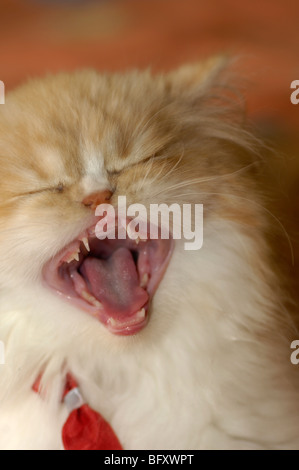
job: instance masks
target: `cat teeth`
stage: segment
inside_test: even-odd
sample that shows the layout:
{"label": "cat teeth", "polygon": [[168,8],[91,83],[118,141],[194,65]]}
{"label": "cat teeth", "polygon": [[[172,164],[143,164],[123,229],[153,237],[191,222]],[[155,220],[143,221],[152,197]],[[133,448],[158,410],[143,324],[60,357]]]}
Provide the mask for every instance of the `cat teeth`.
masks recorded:
{"label": "cat teeth", "polygon": [[102,308],[102,304],[93,296],[85,290],[82,290],[80,294],[84,299],[93,305],[98,308]]}
{"label": "cat teeth", "polygon": [[[76,260],[78,262],[80,258],[80,245],[75,251],[68,256],[65,260],[66,263],[70,263],[74,260]],[[83,243],[87,251],[90,252],[90,249],[88,239],[87,237],[83,237],[80,241]]]}
{"label": "cat teeth", "polygon": [[111,319],[110,317],[108,321],[112,327],[116,327],[118,324],[117,320],[116,322],[111,316]]}
{"label": "cat teeth", "polygon": [[108,323],[113,327],[125,327],[134,326],[132,325],[136,324],[136,320],[142,320],[144,319],[146,315],[145,308],[143,308],[137,312],[131,320],[125,323],[118,321],[111,317],[108,319]]}
{"label": "cat teeth", "polygon": [[129,238],[136,241],[138,239],[135,239],[136,235],[136,232],[130,228],[129,224],[126,228],[126,231]]}
{"label": "cat teeth", "polygon": [[141,280],[140,285],[140,287],[145,288],[148,283],[149,277],[147,273],[144,273]]}
{"label": "cat teeth", "polygon": [[147,241],[148,237],[148,234],[143,232],[143,233],[140,234],[140,241],[144,242]]}
{"label": "cat teeth", "polygon": [[129,225],[126,226],[126,231],[129,238],[133,240],[134,240],[137,245],[141,242],[143,242],[147,241],[147,235],[143,233],[144,234],[140,234],[136,237],[137,234],[136,233],[134,229],[131,229]]}
{"label": "cat teeth", "polygon": [[65,261],[66,263],[70,263],[74,260],[79,261],[80,248],[79,248],[71,254],[70,255]]}
{"label": "cat teeth", "polygon": [[87,237],[83,237],[81,241],[82,241],[87,251],[90,252],[90,249],[88,239]]}
{"label": "cat teeth", "polygon": [[141,319],[145,318],[145,308],[143,308],[137,312],[136,317],[136,318]]}
{"label": "cat teeth", "polygon": [[147,240],[147,238],[145,238],[137,237],[135,241],[136,245],[137,245],[141,242],[146,242]]}
{"label": "cat teeth", "polygon": [[138,238],[138,243],[141,242],[145,242],[149,239],[148,238],[146,234],[140,234]]}

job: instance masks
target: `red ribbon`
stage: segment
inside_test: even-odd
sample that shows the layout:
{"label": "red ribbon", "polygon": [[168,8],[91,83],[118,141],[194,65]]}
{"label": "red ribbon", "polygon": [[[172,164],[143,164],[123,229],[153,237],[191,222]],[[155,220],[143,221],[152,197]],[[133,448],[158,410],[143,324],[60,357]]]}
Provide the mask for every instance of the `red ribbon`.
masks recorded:
{"label": "red ribbon", "polygon": [[[62,439],[65,450],[122,450],[122,447],[112,428],[106,420],[98,413],[84,403],[78,408],[72,410],[69,415],[62,429]],[[74,378],[68,373],[63,396],[64,401],[69,392],[78,387]],[[32,387],[35,392],[39,392],[40,376]]]}

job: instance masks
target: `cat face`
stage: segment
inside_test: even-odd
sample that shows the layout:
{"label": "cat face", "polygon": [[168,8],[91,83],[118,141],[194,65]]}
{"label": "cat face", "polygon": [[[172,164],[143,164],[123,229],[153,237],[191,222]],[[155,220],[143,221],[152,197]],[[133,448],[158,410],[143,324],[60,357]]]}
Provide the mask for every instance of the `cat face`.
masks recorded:
{"label": "cat face", "polygon": [[[140,243],[130,239],[101,241],[95,236],[95,207],[102,201],[116,206],[118,196],[126,196],[128,203],[140,203],[147,207],[154,203],[203,203],[213,208],[213,215],[221,212],[222,198],[208,196],[215,188],[213,180],[224,172],[232,172],[243,164],[239,158],[233,158],[225,147],[239,144],[240,134],[228,125],[206,107],[206,78],[214,67],[213,62],[200,66],[183,68],[175,73],[153,77],[149,72],[102,76],[90,71],[71,74],[63,74],[27,84],[8,96],[5,105],[1,107],[0,126],[0,194],[0,285],[2,290],[15,291],[19,288],[36,289],[56,297],[58,305],[68,302],[76,311],[87,313],[113,333],[124,335],[135,334],[147,325],[153,297],[164,277],[168,266],[172,261],[173,252],[182,249],[182,241],[164,240],[151,240],[148,232]],[[227,216],[235,216],[239,209],[234,200],[230,210],[225,209]],[[235,182],[222,180],[220,185],[233,191]]]}

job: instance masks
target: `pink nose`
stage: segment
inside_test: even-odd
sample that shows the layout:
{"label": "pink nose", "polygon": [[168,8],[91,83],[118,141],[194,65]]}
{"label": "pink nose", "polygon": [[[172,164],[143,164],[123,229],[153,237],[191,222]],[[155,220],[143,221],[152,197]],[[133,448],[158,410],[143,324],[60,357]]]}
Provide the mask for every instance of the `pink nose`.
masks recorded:
{"label": "pink nose", "polygon": [[106,203],[111,199],[112,193],[110,190],[105,190],[97,192],[96,192],[89,195],[82,200],[82,204],[86,206],[93,210],[95,210],[97,206],[101,204]]}

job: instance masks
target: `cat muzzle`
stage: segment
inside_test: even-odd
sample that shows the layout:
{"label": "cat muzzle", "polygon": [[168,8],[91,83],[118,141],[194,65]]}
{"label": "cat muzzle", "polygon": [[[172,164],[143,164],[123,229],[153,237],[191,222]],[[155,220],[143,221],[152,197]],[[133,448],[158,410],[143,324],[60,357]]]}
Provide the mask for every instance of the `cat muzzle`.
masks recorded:
{"label": "cat muzzle", "polygon": [[144,328],[148,322],[150,302],[162,279],[170,259],[173,248],[173,239],[150,239],[150,226],[147,236],[142,239],[134,240],[128,237],[124,239],[108,239],[100,240],[96,237],[95,225],[88,229],[76,239],[62,250],[46,264],[43,270],[43,274],[46,285],[67,301],[96,318],[112,333],[120,335],[132,335]]}

